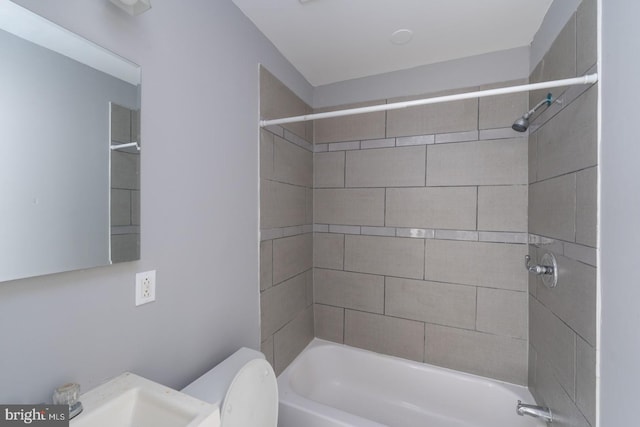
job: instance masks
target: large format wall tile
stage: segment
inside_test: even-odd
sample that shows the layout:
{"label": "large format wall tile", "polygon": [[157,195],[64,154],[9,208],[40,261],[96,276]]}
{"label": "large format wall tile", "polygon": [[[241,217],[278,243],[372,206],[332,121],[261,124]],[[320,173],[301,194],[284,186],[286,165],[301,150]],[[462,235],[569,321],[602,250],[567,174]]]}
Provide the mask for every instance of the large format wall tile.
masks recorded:
{"label": "large format wall tile", "polygon": [[[305,103],[288,88],[263,67],[260,67],[260,111],[262,119],[274,119],[307,114],[312,112],[311,108]],[[311,125],[304,122],[286,124],[283,126],[295,134],[309,141],[312,140]]]}
{"label": "large format wall tile", "polygon": [[346,152],[346,187],[382,187],[423,186],[425,182],[426,152],[426,146],[417,146],[415,147],[405,147],[350,151]]}
{"label": "large format wall tile", "polygon": [[576,242],[593,247],[597,247],[597,168],[594,167],[577,172],[576,177],[576,201],[577,205],[576,218]]}
{"label": "large format wall tile", "polygon": [[314,219],[315,223],[331,224],[354,225],[380,226],[384,225],[384,189],[315,189],[314,194],[315,204]]}
{"label": "large format wall tile", "polygon": [[385,292],[385,314],[397,317],[416,320],[443,325],[453,326],[470,329],[475,328],[476,310],[476,288],[471,286],[456,285],[407,279],[387,278]]}
{"label": "large format wall tile", "polygon": [[432,145],[428,146],[427,161],[427,186],[487,185],[526,184],[528,179],[527,174],[527,140],[523,138],[513,138],[515,139],[492,140],[487,141]]}
{"label": "large format wall tile", "polygon": [[312,188],[305,188],[305,224],[313,224],[313,218],[314,194]]}
{"label": "large format wall tile", "polygon": [[305,271],[312,267],[312,233],[305,234],[279,239],[273,240],[273,283],[276,284]]}
{"label": "large format wall tile", "polygon": [[528,187],[523,185],[516,186],[500,186],[478,187],[478,230],[526,232],[527,228]]}
{"label": "large format wall tile", "polygon": [[544,125],[537,133],[538,154],[537,163],[537,179],[541,180],[596,165],[597,161],[597,120],[595,120],[597,109],[597,86],[594,85]]}
{"label": "large format wall tile", "polygon": [[305,224],[306,220],[306,195],[305,188],[297,186],[266,180],[261,180],[260,197],[260,225],[261,229],[265,229],[292,226]]}
{"label": "large format wall tile", "polygon": [[[277,373],[281,372],[306,345],[314,335],[312,266],[313,262],[312,233],[295,235],[309,229],[301,226],[313,224],[313,153],[301,146],[309,147],[304,142],[313,139],[313,123],[309,122],[260,129],[260,223],[261,235],[260,250],[260,311],[261,349]],[[265,69],[260,67],[260,113],[262,118],[269,119],[309,113],[312,109]],[[282,238],[270,239],[276,236],[289,236]]]}
{"label": "large format wall tile", "polygon": [[388,188],[386,196],[386,226],[423,228],[476,230],[476,202],[477,192],[476,187],[428,187],[426,188]]}
{"label": "large format wall tile", "polygon": [[274,180],[274,135],[264,129],[260,129],[260,178]]}
{"label": "large format wall tile", "polygon": [[[580,150],[569,160],[578,164],[591,154],[581,148],[585,143],[571,130],[565,138],[563,126],[575,126],[568,122],[586,120],[591,113],[580,110],[588,92],[526,138],[501,135],[492,140],[468,141],[477,138],[479,130],[509,128],[513,120],[528,109],[528,95],[520,94],[387,113],[386,132],[382,113],[374,123],[373,114],[351,122],[326,120],[319,126],[315,143],[362,141],[328,149],[349,149],[315,154],[314,199],[316,229],[331,232],[315,233],[315,327],[318,334],[328,339],[403,357],[416,359],[522,384],[527,382],[528,325],[536,336],[531,349],[531,383],[536,388],[536,364],[549,364],[568,400],[578,401],[580,381],[588,391],[591,329],[582,329],[581,301],[591,304],[589,295],[571,305],[559,291],[557,301],[550,302],[544,288],[539,290],[522,267],[529,245],[477,242],[488,235],[477,231],[498,232],[495,236],[512,239],[511,233],[533,232],[595,247],[592,186],[596,164],[569,170],[562,150]],[[576,75],[576,29],[581,24],[574,17],[530,79],[537,81]],[[469,241],[399,238],[393,229],[434,229],[436,239],[464,237],[451,231],[466,230]],[[564,262],[573,278],[566,280],[567,293],[589,278]],[[582,374],[576,344],[585,336]],[[590,412],[589,394],[582,394],[584,412]],[[544,329],[558,327],[547,337],[539,337]],[[550,142],[558,135],[569,148]],[[530,320],[527,299],[535,299]],[[448,141],[454,134],[468,142]],[[568,341],[549,351],[553,342]],[[541,388],[550,387],[542,374]],[[400,146],[419,141],[422,146]],[[327,227],[321,224],[344,225],[349,227]]]}
{"label": "large format wall tile", "polygon": [[528,300],[526,292],[519,292],[506,290],[486,288],[478,287],[477,308],[477,330],[504,336],[508,336],[516,338],[527,339],[528,335]]}
{"label": "large format wall tile", "polygon": [[424,349],[424,323],[380,315],[350,310],[345,310],[345,333],[344,340],[345,344],[377,352],[422,362]]}
{"label": "large format wall tile", "polygon": [[275,135],[274,144],[274,180],[301,186],[312,187],[313,183],[313,154],[310,152]]}
{"label": "large format wall tile", "polygon": [[306,292],[306,305],[307,307],[313,305],[314,300],[313,289],[313,269],[308,269],[310,270],[305,271],[304,276],[305,274]]}
{"label": "large format wall tile", "polygon": [[[324,143],[385,138],[385,111],[318,120],[314,121],[314,143]],[[364,107],[374,105],[383,104],[384,101],[362,103],[345,105],[330,108],[316,109],[315,113],[353,108]]]}
{"label": "large format wall tile", "polygon": [[530,298],[529,309],[529,320],[530,324],[529,339],[531,344],[536,350],[539,357],[543,355],[553,368],[555,376],[562,386],[573,399],[575,392],[575,352],[576,340],[575,333],[551,312],[534,298]]}
{"label": "large format wall tile", "polygon": [[261,296],[261,326],[262,336],[265,337],[273,334],[283,326],[293,319],[298,313],[305,309],[306,305],[306,288],[305,275],[301,274],[290,279],[263,292]]}
{"label": "large format wall tile", "polygon": [[[573,100],[574,95],[581,88],[572,88],[563,94],[565,87],[530,92],[530,107],[538,102],[550,90],[556,98],[564,97],[565,103],[553,105],[554,113],[542,113],[542,127],[533,126],[529,139],[529,232],[577,244],[556,242],[551,246],[542,246],[533,252],[539,258],[544,251],[554,251],[558,260],[559,272],[558,286],[551,290],[545,287],[538,278],[531,278],[529,305],[529,341],[532,349],[529,370],[530,388],[538,403],[552,408],[557,426],[592,427],[596,424],[595,398],[596,390],[596,368],[595,359],[596,323],[597,269],[570,258],[591,250],[580,245],[597,247],[597,83]],[[597,62],[596,33],[596,0],[583,0],[547,53],[531,74],[530,81],[537,82],[572,77],[586,73]]]}
{"label": "large format wall tile", "polygon": [[306,346],[314,338],[314,329],[313,306],[310,306],[302,312],[297,315],[298,316],[278,331],[274,336],[274,353],[275,365],[274,369],[277,376],[280,374]]}
{"label": "large format wall tile", "polygon": [[367,236],[346,235],[345,240],[345,270],[374,274],[411,278],[422,279],[424,267],[424,242],[419,239]]}
{"label": "large format wall tile", "polygon": [[260,289],[264,290],[272,286],[273,282],[273,243],[270,239],[269,241],[262,241],[260,245]]}
{"label": "large format wall tile", "polygon": [[[478,129],[478,99],[473,99],[414,107],[387,111],[387,136],[392,137],[457,132]],[[388,102],[399,102],[451,94],[455,92],[467,91],[465,90],[454,91],[394,99]]]}
{"label": "large format wall tile", "polygon": [[341,151],[333,152],[315,153],[314,158],[314,188],[337,188],[344,187],[345,165],[345,152]]}
{"label": "large format wall tile", "polygon": [[463,241],[426,240],[426,255],[425,278],[434,281],[474,285],[521,291],[527,291],[527,273],[523,267],[524,257],[527,253],[527,245],[506,244]]}
{"label": "large format wall tile", "polygon": [[341,271],[321,269],[314,269],[314,292],[315,302],[322,304],[329,305],[382,314],[384,310],[384,300],[385,296],[384,277],[381,276]]}
{"label": "large format wall tile", "polygon": [[532,184],[529,188],[529,232],[540,235],[574,242],[575,234],[576,202],[576,174],[570,174]]}
{"label": "large format wall tile", "polygon": [[596,308],[597,290],[596,286],[597,272],[596,268],[565,257],[556,255],[559,268],[558,287],[550,289],[538,283],[537,299],[554,313],[563,321],[592,345],[596,345]]}
{"label": "large format wall tile", "polygon": [[594,373],[596,372],[596,350],[579,337],[578,337],[576,351],[576,404],[592,426],[596,425],[595,421],[596,417],[596,378]]}
{"label": "large format wall tile", "polygon": [[319,304],[314,304],[314,325],[316,337],[334,342],[343,343],[344,339],[344,308],[330,306]]}
{"label": "large format wall tile", "polygon": [[594,427],[589,424],[577,407],[572,399],[557,379],[554,370],[542,354],[536,358],[535,364],[532,368],[535,376],[535,387],[531,388],[532,393],[539,404],[553,408],[553,412],[555,420],[553,424],[559,427]]}
{"label": "large format wall tile", "polygon": [[532,133],[534,134],[529,134],[528,153],[528,178],[529,185],[537,180],[537,133]]}
{"label": "large format wall tile", "polygon": [[272,334],[263,341],[261,343],[260,351],[264,354],[267,361],[273,366],[275,366],[274,355],[274,339]]}
{"label": "large format wall tile", "polygon": [[[527,92],[518,93],[496,96],[484,97],[479,99],[479,129],[510,128],[514,120],[522,114],[529,110],[529,98]],[[480,90],[485,90],[527,84],[527,79],[512,81],[480,86]]]}
{"label": "large format wall tile", "polygon": [[340,270],[343,269],[344,253],[344,235],[340,234],[318,233],[314,233],[313,242],[313,247],[314,267],[319,268],[336,269]]}
{"label": "large format wall tile", "polygon": [[466,330],[436,325],[425,324],[425,362],[475,374],[499,379],[516,384],[527,384],[527,342],[523,340]]}
{"label": "large format wall tile", "polygon": [[597,0],[583,0],[578,8],[576,15],[577,69],[577,75],[582,75],[588,71],[592,66],[596,64],[597,58]]}
{"label": "large format wall tile", "polygon": [[[572,16],[541,61],[530,76],[530,82],[533,83],[576,77],[576,33],[575,16]],[[565,88],[554,88],[534,91],[530,91],[530,102],[529,104],[531,108],[542,99],[543,99],[550,90],[555,95],[562,93]]]}

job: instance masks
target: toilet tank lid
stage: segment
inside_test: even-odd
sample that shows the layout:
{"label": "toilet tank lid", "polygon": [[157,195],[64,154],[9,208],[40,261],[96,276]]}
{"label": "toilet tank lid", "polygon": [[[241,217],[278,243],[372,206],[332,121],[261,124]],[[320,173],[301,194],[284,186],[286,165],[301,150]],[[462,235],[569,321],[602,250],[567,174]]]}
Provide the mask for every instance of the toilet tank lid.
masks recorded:
{"label": "toilet tank lid", "polygon": [[264,354],[258,351],[244,347],[242,347],[234,353],[183,389],[182,392],[209,403],[216,404],[221,406],[223,400],[230,385],[238,371],[248,362],[255,359],[265,359]]}

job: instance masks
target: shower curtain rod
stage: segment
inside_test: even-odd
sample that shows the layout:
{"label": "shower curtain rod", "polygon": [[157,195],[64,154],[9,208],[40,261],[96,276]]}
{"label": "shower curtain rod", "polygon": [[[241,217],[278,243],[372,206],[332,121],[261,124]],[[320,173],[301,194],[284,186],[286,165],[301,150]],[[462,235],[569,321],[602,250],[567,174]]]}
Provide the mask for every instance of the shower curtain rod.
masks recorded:
{"label": "shower curtain rod", "polygon": [[447,102],[475,98],[492,96],[565,86],[592,84],[598,82],[598,74],[594,73],[580,77],[550,81],[538,83],[514,86],[495,89],[477,91],[402,102],[372,106],[317,113],[285,118],[268,120],[259,120],[260,127],[321,119],[383,111],[393,110],[417,106]]}

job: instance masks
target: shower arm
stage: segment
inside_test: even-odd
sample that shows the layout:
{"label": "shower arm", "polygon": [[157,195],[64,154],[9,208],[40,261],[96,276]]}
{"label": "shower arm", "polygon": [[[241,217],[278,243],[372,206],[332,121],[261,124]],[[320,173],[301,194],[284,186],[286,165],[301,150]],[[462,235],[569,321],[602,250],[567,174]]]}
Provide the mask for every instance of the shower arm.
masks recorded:
{"label": "shower arm", "polygon": [[529,119],[533,113],[534,114],[542,105],[544,105],[546,102],[547,106],[550,106],[553,101],[552,94],[548,93],[546,97],[546,98],[541,101],[523,116],[525,119]]}

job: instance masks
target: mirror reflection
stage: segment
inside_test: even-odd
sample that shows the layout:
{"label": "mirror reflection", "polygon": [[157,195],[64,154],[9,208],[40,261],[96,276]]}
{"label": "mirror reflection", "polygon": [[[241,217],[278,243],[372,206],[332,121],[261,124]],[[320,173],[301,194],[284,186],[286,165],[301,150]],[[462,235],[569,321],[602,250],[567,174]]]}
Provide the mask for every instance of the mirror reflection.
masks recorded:
{"label": "mirror reflection", "polygon": [[139,258],[139,172],[140,154],[136,147],[112,150],[111,145],[135,142],[139,145],[140,89],[140,69],[135,65],[6,0],[0,0],[0,118],[0,193],[2,200],[0,211],[0,281],[105,265]]}
{"label": "mirror reflection", "polygon": [[111,108],[111,200],[110,204],[111,230],[111,262],[119,262],[139,259],[140,229],[140,181],[139,177],[140,163],[140,111],[112,103]]}

